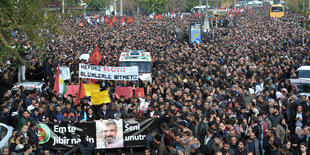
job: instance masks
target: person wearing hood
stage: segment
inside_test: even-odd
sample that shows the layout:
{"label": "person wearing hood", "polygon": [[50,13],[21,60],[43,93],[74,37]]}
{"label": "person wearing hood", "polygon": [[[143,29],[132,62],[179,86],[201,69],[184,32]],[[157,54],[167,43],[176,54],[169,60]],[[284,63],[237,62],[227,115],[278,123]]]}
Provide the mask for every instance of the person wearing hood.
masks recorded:
{"label": "person wearing hood", "polygon": [[64,154],[65,155],[69,155],[74,153],[75,152],[80,152],[81,155],[94,155],[95,153],[94,144],[91,143],[87,141],[87,135],[85,133],[81,132],[80,134],[81,140],[81,142],[77,144],[71,149]]}

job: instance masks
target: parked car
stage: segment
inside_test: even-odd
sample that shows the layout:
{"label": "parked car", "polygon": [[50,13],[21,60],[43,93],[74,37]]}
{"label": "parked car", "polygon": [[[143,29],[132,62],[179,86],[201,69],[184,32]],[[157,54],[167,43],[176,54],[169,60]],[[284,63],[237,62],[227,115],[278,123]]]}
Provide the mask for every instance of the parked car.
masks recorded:
{"label": "parked car", "polygon": [[13,127],[7,125],[2,123],[0,123],[0,148],[5,147],[3,146],[8,146],[8,141],[12,134],[13,128]]}

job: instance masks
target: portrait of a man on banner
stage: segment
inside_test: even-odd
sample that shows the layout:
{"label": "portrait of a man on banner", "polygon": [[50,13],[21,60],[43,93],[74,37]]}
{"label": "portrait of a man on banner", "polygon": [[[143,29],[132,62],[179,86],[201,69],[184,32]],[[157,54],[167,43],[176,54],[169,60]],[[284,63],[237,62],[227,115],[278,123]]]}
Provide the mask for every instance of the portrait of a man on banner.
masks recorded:
{"label": "portrait of a man on banner", "polygon": [[124,146],[123,139],[123,123],[121,119],[119,120],[102,120],[96,121],[96,127],[97,145],[97,149],[112,148],[120,148]]}

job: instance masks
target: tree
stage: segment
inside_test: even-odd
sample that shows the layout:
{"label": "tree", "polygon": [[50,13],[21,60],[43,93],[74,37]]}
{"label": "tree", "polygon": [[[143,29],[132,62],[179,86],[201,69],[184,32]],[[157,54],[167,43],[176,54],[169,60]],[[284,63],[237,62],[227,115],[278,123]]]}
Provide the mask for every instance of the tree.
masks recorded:
{"label": "tree", "polygon": [[150,13],[154,12],[158,14],[160,13],[164,13],[165,9],[165,6],[168,0],[140,0],[142,8],[143,8],[146,13]]}
{"label": "tree", "polygon": [[107,3],[107,1],[105,0],[91,0],[88,5],[89,8],[93,10],[98,10],[102,8],[106,7]]}
{"label": "tree", "polygon": [[186,11],[189,12],[190,12],[192,8],[199,5],[199,0],[186,0]]}
{"label": "tree", "polygon": [[[24,50],[24,45],[28,45],[35,48],[37,52],[37,57],[43,57],[45,50],[46,52],[45,42],[47,42],[53,34],[57,34],[59,31],[58,26],[59,20],[59,16],[55,13],[48,11],[47,6],[49,5],[47,0],[38,0],[34,1],[22,0],[17,1],[15,0],[4,0],[0,2],[0,61],[7,59],[12,59],[16,61],[21,61],[25,63],[25,60],[22,59],[19,53],[20,50]],[[27,38],[27,40],[24,39]]]}

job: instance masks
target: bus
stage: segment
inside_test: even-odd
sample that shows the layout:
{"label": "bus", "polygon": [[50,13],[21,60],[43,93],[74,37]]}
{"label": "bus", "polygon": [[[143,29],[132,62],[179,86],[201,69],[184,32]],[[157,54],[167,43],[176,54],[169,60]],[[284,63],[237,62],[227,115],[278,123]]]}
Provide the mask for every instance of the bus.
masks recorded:
{"label": "bus", "polygon": [[285,7],[282,5],[272,5],[270,9],[270,17],[275,18],[280,18],[284,16],[285,12]]}
{"label": "bus", "polygon": [[143,81],[149,81],[151,84],[152,80],[151,74],[152,72],[152,61],[150,52],[146,52],[143,50],[127,50],[126,52],[122,52],[119,59],[119,66],[126,67],[138,66],[139,70],[139,79]]}
{"label": "bus", "polygon": [[[201,5],[203,6],[196,6],[191,9],[192,14],[193,13],[194,13],[198,12],[196,13],[200,12],[198,11],[205,12],[206,8],[206,5]],[[210,6],[207,7],[210,8]]]}

